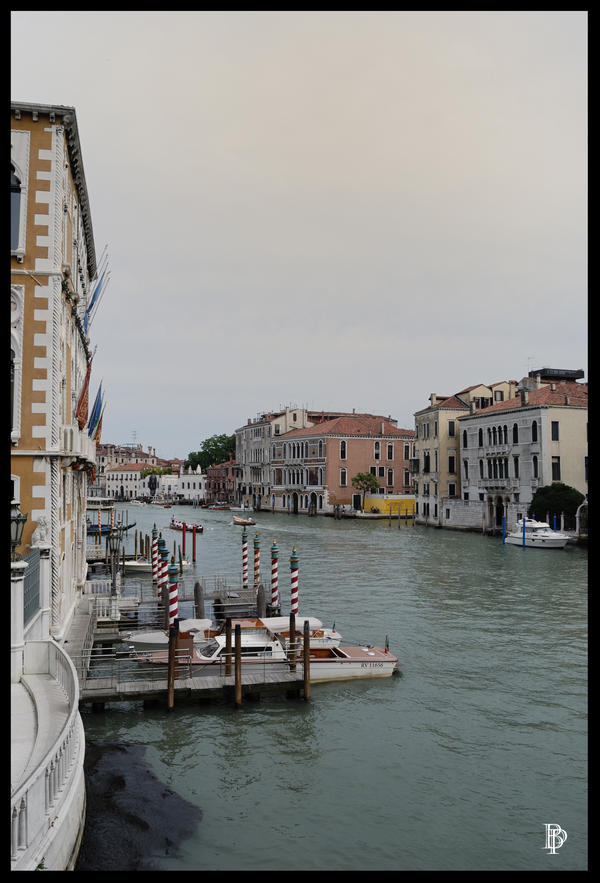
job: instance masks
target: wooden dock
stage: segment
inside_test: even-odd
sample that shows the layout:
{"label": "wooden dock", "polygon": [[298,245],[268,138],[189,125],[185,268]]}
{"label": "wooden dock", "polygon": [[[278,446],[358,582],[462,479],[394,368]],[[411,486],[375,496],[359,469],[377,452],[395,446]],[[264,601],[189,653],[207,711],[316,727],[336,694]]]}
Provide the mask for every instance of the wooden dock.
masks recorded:
{"label": "wooden dock", "polygon": [[[166,704],[168,695],[168,682],[166,677],[153,680],[120,680],[113,678],[86,678],[80,689],[80,704],[103,705],[110,702],[137,701]],[[175,704],[194,703],[205,701],[220,701],[233,702],[235,697],[235,675],[228,676],[214,675],[200,675],[195,677],[175,678],[174,683]],[[271,672],[243,672],[241,681],[242,697],[249,700],[256,701],[264,694],[280,693],[290,697],[303,697],[303,670],[299,664],[296,672],[283,671]]]}

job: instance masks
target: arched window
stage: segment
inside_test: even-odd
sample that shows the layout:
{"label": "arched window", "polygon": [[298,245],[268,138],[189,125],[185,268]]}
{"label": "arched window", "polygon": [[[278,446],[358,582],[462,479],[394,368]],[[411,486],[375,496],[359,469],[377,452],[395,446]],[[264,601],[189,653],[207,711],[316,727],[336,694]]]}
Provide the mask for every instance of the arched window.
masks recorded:
{"label": "arched window", "polygon": [[20,221],[21,209],[21,181],[18,177],[14,166],[11,162],[11,213],[10,218],[11,250],[17,250],[19,247]]}
{"label": "arched window", "polygon": [[512,437],[513,444],[518,442],[519,441],[518,434],[518,425],[515,423],[513,426],[512,434],[513,438]]}
{"label": "arched window", "polygon": [[478,434],[478,443],[479,447],[483,447],[483,429],[479,427]]}
{"label": "arched window", "polygon": [[479,461],[479,468],[480,478],[484,479],[484,466],[483,461],[481,458]]}
{"label": "arched window", "polygon": [[533,459],[533,476],[534,478],[538,478],[538,458],[534,454]]}
{"label": "arched window", "polygon": [[463,432],[463,448],[467,448],[467,432],[465,429]]}
{"label": "arched window", "polygon": [[508,430],[507,425],[503,425],[503,436],[504,444],[507,445],[508,443]]}
{"label": "arched window", "polygon": [[538,438],[538,432],[537,421],[534,420],[532,424],[531,431],[531,438],[532,442],[537,442]]}
{"label": "arched window", "polygon": [[340,459],[346,459],[347,455],[347,444],[345,440],[341,440],[343,441],[340,441]]}

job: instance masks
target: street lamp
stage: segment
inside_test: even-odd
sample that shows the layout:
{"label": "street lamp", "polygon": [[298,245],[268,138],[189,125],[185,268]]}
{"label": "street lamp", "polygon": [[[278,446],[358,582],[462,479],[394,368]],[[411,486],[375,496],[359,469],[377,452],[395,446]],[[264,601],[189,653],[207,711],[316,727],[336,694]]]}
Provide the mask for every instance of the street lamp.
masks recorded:
{"label": "street lamp", "polygon": [[123,531],[123,527],[119,524],[108,533],[107,540],[108,548],[111,558],[112,585],[111,586],[111,610],[110,615],[112,620],[118,620],[120,616],[118,609],[118,603],[116,579],[118,558],[121,546]]}
{"label": "street lamp", "polygon": [[16,561],[16,549],[21,543],[25,523],[29,515],[25,515],[20,512],[18,501],[13,500],[11,503],[11,548],[12,560]]}

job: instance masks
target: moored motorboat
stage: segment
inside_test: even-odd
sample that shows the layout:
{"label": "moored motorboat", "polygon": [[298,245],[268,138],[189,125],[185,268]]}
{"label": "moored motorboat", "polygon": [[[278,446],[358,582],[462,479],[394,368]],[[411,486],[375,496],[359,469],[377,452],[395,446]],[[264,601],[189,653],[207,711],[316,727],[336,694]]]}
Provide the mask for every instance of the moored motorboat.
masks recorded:
{"label": "moored motorboat", "polygon": [[547,522],[543,522],[532,519],[522,519],[517,522],[514,530],[505,535],[505,544],[523,546],[530,548],[551,549],[561,549],[565,547],[569,539],[568,535],[558,531],[554,531]]}
{"label": "moored motorboat", "polygon": [[[342,635],[334,628],[325,628],[321,620],[315,617],[295,616],[296,632],[302,635],[305,621],[309,623],[309,633],[310,647],[326,647],[339,646],[342,641]],[[289,642],[290,628],[289,616],[281,616],[279,617],[263,617],[261,621],[269,630],[283,639],[286,646]]]}
{"label": "moored motorboat", "polygon": [[[309,663],[310,683],[317,683],[364,678],[388,677],[398,670],[400,665],[398,658],[387,650],[369,645],[355,646],[310,647]],[[240,650],[242,671],[252,671],[264,666],[270,671],[288,671],[292,662],[297,666],[303,665],[303,650],[301,637],[293,658],[279,638],[259,621],[256,627],[240,629]],[[177,664],[182,667],[193,666],[203,668],[202,674],[224,674],[228,657],[232,668],[235,652],[235,638],[232,637],[231,648],[227,649],[227,635],[220,633],[200,648],[195,647],[189,633],[180,632],[177,650]],[[139,663],[168,664],[168,649],[137,656]]]}
{"label": "moored motorboat", "polygon": [[[154,629],[145,631],[132,631],[125,633],[125,637],[129,644],[136,652],[145,651],[151,652],[164,650],[168,648],[169,634],[167,630]],[[179,621],[182,631],[190,634],[192,638],[192,647],[198,647],[203,646],[213,639],[212,621],[208,619],[188,619]]]}
{"label": "moored motorboat", "polygon": [[[125,560],[124,565],[126,571],[133,572],[142,572],[140,573],[152,572],[152,562],[145,558],[136,558],[138,559]],[[187,559],[182,559],[178,564],[180,563],[183,569],[187,569],[191,567],[191,562]]]}

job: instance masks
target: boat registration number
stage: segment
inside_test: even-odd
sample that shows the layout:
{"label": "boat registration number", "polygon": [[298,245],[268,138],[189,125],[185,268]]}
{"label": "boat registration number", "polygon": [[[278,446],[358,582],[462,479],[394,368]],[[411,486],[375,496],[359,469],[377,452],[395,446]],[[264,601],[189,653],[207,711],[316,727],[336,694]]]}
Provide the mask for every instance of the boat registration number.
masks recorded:
{"label": "boat registration number", "polygon": [[361,664],[361,668],[383,668],[385,663],[381,662],[364,662],[362,663]]}

